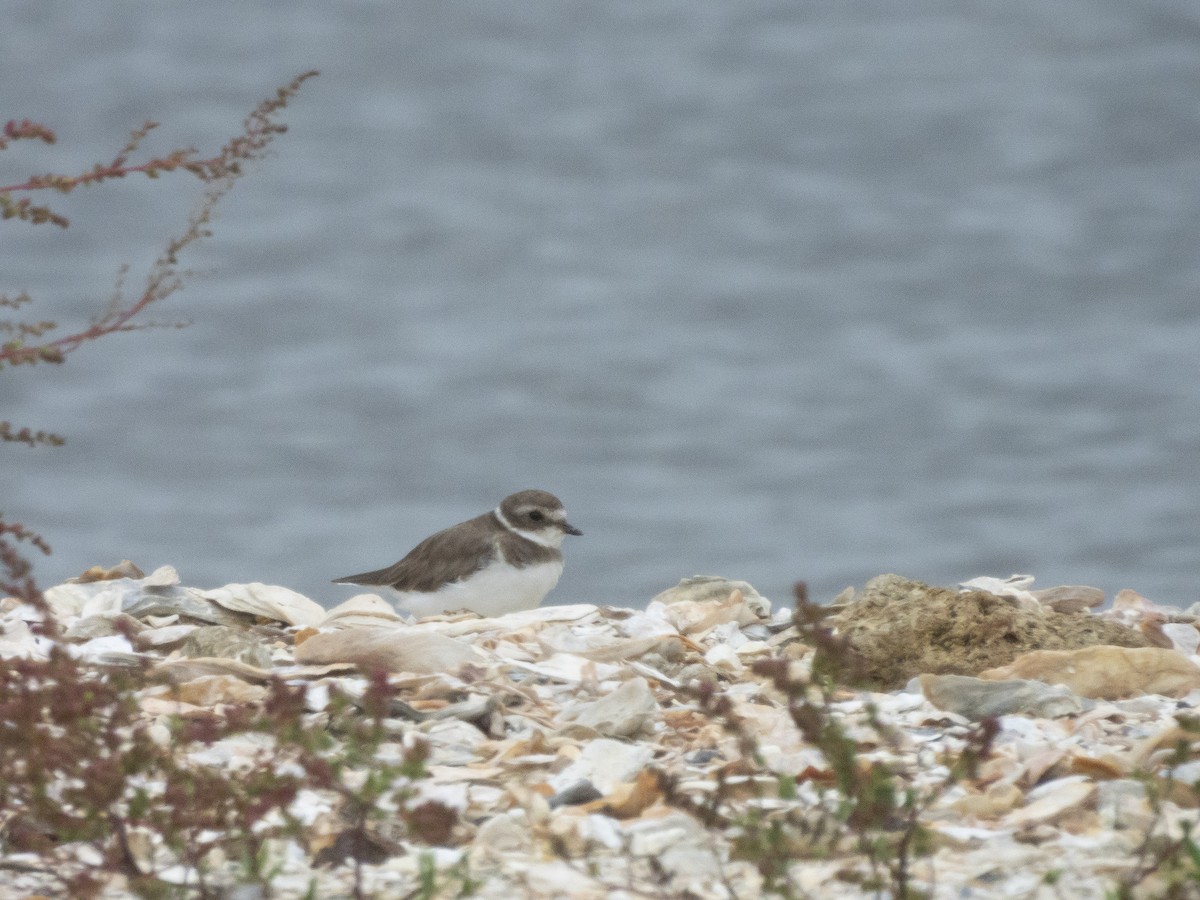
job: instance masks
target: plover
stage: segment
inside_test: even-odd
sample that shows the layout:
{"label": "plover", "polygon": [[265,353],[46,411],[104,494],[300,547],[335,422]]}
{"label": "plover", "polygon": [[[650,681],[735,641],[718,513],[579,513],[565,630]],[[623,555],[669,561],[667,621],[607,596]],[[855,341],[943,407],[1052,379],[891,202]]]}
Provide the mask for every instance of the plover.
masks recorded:
{"label": "plover", "polygon": [[524,490],[507,497],[493,510],[429,536],[392,567],[334,579],[334,583],[352,584],[389,589],[401,608],[417,616],[422,616],[464,609],[489,617],[536,607],[556,585],[563,570],[562,543],[566,535],[583,534],[566,521],[563,505],[555,496],[543,490]]}

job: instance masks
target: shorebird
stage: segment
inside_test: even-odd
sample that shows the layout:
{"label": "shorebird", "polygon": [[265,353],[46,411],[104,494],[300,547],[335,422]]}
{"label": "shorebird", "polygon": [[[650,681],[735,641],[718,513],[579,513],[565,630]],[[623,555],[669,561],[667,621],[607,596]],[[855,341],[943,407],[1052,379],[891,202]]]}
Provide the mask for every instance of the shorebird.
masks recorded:
{"label": "shorebird", "polygon": [[566,536],[583,534],[567,522],[563,505],[556,496],[541,490],[524,490],[504,498],[494,510],[426,537],[400,561],[387,568],[334,579],[334,583],[352,584],[388,589],[400,607],[418,617],[463,609],[489,617],[537,607],[557,583],[563,570],[562,543]]}

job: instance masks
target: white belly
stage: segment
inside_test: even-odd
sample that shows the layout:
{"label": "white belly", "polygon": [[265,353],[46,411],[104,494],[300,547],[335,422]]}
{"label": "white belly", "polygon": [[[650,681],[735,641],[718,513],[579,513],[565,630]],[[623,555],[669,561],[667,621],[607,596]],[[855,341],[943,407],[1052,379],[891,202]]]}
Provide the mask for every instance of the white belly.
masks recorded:
{"label": "white belly", "polygon": [[558,582],[563,569],[562,562],[543,563],[518,569],[505,562],[496,561],[465,580],[451,583],[434,592],[391,592],[400,607],[418,617],[463,609],[467,609],[486,617],[494,617],[508,613],[537,607]]}

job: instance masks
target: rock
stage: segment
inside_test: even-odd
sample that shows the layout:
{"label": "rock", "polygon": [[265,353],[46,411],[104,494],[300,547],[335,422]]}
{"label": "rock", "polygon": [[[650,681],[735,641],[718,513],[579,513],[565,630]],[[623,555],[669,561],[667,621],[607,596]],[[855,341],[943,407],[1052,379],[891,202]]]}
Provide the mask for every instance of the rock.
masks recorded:
{"label": "rock", "polygon": [[1152,646],[1169,649],[1174,649],[1174,642],[1163,630],[1166,620],[1160,613],[1144,613],[1137,624],[1137,628],[1147,639]]}
{"label": "rock", "polygon": [[207,658],[184,658],[164,660],[153,667],[151,674],[173,683],[180,683],[211,675],[232,675],[252,683],[265,683],[271,679],[272,673],[270,669],[258,667],[235,659]]}
{"label": "rock", "polygon": [[1062,585],[1052,588],[1033,591],[1033,596],[1042,604],[1061,614],[1073,614],[1085,612],[1089,609],[1102,606],[1105,599],[1105,592],[1098,588],[1079,585]]}
{"label": "rock", "polygon": [[76,658],[89,662],[107,666],[116,666],[133,667],[139,665],[143,658],[133,652],[133,648],[128,638],[120,634],[114,634],[90,639],[74,647],[72,653]]}
{"label": "rock", "polygon": [[[636,639],[620,639],[592,648],[585,646],[570,650],[578,655],[600,662],[614,662],[635,660],[651,656],[667,662],[677,662],[683,658],[688,646],[680,635],[663,637]],[[549,644],[555,650],[568,649],[555,644]]]}
{"label": "rock", "polygon": [[99,580],[69,582],[46,589],[44,596],[54,616],[60,621],[68,621],[76,617],[113,616],[122,613],[141,619],[154,615],[160,616],[183,615],[202,622],[234,625],[249,622],[249,618],[219,608],[201,598],[196,590],[179,586],[179,576],[173,567],[165,566],[142,578],[118,577]]}
{"label": "rock", "polygon": [[760,595],[754,587],[747,582],[716,576],[697,575],[690,578],[684,578],[676,585],[655,596],[651,601],[670,606],[682,602],[697,604],[717,603],[724,605],[735,591],[740,593],[743,608],[739,612],[738,624],[750,624],[770,617],[771,602]]}
{"label": "rock", "polygon": [[365,669],[383,668],[390,671],[429,674],[456,671],[462,664],[482,661],[482,657],[468,644],[432,631],[416,632],[406,628],[359,627],[313,635],[295,650],[295,660],[302,664],[353,663]]}
{"label": "rock", "polygon": [[1186,657],[1174,650],[1152,647],[1135,648],[1108,646],[1095,646],[1072,651],[1044,650],[1024,654],[1009,665],[980,672],[980,678],[996,680],[1026,678],[1069,687],[1074,693],[1086,697],[1110,700],[1128,697],[1143,693],[1178,697],[1200,686],[1200,669]]}
{"label": "rock", "polygon": [[735,650],[727,644],[715,644],[705,653],[704,660],[711,667],[724,673],[738,673],[744,668]]}
{"label": "rock", "polygon": [[146,628],[135,634],[133,641],[136,648],[140,650],[161,649],[169,648],[180,643],[200,626],[185,624]]}
{"label": "rock", "polygon": [[591,702],[571,705],[563,709],[559,716],[559,721],[585,727],[598,734],[608,737],[630,737],[647,728],[659,717],[659,706],[645,678],[637,677],[625,682],[617,689],[601,699]]}
{"label": "rock", "polygon": [[254,582],[245,584],[228,584],[221,588],[200,592],[200,596],[226,609],[299,626],[316,626],[326,618],[326,610],[307,597],[283,587]]}
{"label": "rock", "polygon": [[145,575],[143,571],[129,560],[125,559],[113,567],[92,566],[80,575],[72,579],[68,579],[66,583],[83,584],[113,579],[124,578],[135,580],[143,579]]}
{"label": "rock", "polygon": [[1012,782],[999,782],[987,786],[985,790],[979,793],[969,793],[951,802],[951,808],[960,815],[972,818],[992,818],[1007,813],[1025,801],[1025,793]]}
{"label": "rock", "polygon": [[929,673],[974,675],[986,669],[1008,664],[1024,652],[1040,649],[1070,649],[1097,644],[1144,647],[1150,642],[1137,631],[1096,616],[1060,615],[1045,609],[1036,612],[1021,608],[1016,601],[981,591],[958,592],[944,588],[933,587],[895,575],[883,575],[869,581],[861,596],[828,620],[864,660],[869,683],[887,689],[898,688],[917,675]]}
{"label": "rock", "polygon": [[637,821],[628,827],[629,851],[633,856],[653,856],[666,874],[672,878],[672,893],[676,896],[703,896],[703,888],[722,877],[720,860],[712,853],[711,840],[699,822],[683,813],[673,811],[669,815]]}
{"label": "rock", "polygon": [[519,821],[513,812],[497,814],[484,822],[479,828],[471,844],[469,856],[472,869],[476,871],[486,871],[501,864],[509,855],[529,853],[532,849],[532,839],[527,822]]}
{"label": "rock", "polygon": [[959,584],[960,591],[967,592],[981,591],[996,596],[1012,599],[1022,608],[1039,614],[1045,610],[1042,605],[1029,589],[1035,580],[1034,576],[1015,574],[1005,579],[988,576],[978,577]]}
{"label": "rock", "polygon": [[991,716],[1023,714],[1041,718],[1057,718],[1082,712],[1095,705],[1075,695],[1062,685],[1049,685],[1040,681],[1026,680],[995,681],[967,676],[926,674],[919,677],[921,689],[927,699],[941,709],[953,712],[975,721]]}
{"label": "rock", "polygon": [[562,860],[539,861],[529,866],[524,874],[525,882],[525,895],[531,897],[568,897],[580,900],[605,900],[613,893],[584,872]]}
{"label": "rock", "polygon": [[424,733],[430,747],[429,765],[463,766],[474,762],[479,754],[479,748],[488,739],[479,729],[468,723],[456,720],[445,720],[431,724]]}
{"label": "rock", "polygon": [[[202,592],[193,589],[170,586],[151,586],[123,599],[121,610],[132,616],[143,620],[151,616],[175,616],[200,622],[219,625],[242,626],[252,624],[253,616],[227,610],[203,597]],[[118,582],[105,582],[114,584]]]}
{"label": "rock", "polygon": [[1133,779],[1127,778],[1100,782],[1098,786],[1096,805],[1102,827],[1113,829],[1135,829],[1144,832],[1153,825],[1154,813],[1148,798],[1146,783]]}
{"label": "rock", "polygon": [[538,663],[528,663],[513,659],[507,661],[507,665],[550,680],[567,683],[577,683],[602,681],[616,678],[620,671],[620,667],[613,664],[598,662],[573,654],[557,653]]}
{"label": "rock", "polygon": [[547,799],[551,809],[561,806],[576,806],[593,802],[602,798],[601,794],[588,780],[581,780],[567,787]]}
{"label": "rock", "polygon": [[588,741],[579,756],[566,768],[550,778],[549,784],[557,793],[578,782],[586,780],[604,795],[610,794],[618,785],[634,781],[636,776],[653,758],[653,748],[644,744],[632,744],[604,738]]}
{"label": "rock", "polygon": [[124,614],[115,615],[96,615],[80,618],[65,631],[63,637],[68,640],[88,640],[92,638],[109,636],[125,632],[136,635],[146,627],[140,621]]}
{"label": "rock", "polygon": [[394,606],[376,594],[358,594],[328,611],[320,625],[324,627],[333,627],[342,628],[401,624],[406,620],[396,612]]}
{"label": "rock", "polygon": [[217,658],[235,660],[264,670],[271,666],[270,652],[259,637],[250,632],[226,626],[207,626],[198,628],[186,636],[180,649],[184,656],[196,658]]}
{"label": "rock", "polygon": [[681,600],[664,607],[651,604],[647,609],[648,614],[660,614],[679,634],[699,637],[713,628],[726,623],[737,623],[746,613],[746,606],[740,592],[735,591],[722,601],[705,601],[701,602]]}
{"label": "rock", "polygon": [[496,730],[503,732],[503,728],[494,729],[489,726],[504,706],[495,697],[474,695],[465,700],[425,711],[417,710],[398,700],[393,701],[393,715],[395,715],[398,707],[403,717],[410,718],[414,721],[435,721],[445,719],[457,719],[471,724],[484,734],[489,734]]}
{"label": "rock", "polygon": [[259,702],[266,695],[267,689],[263,685],[250,683],[231,675],[209,675],[172,685],[161,693],[162,698],[197,706],[211,708],[219,704]]}
{"label": "rock", "polygon": [[1188,656],[1196,655],[1200,648],[1200,632],[1193,623],[1166,623],[1161,626],[1161,631],[1171,642],[1172,648]]}
{"label": "rock", "polygon": [[0,625],[0,659],[46,659],[53,642],[48,638],[34,634],[27,622],[19,620],[13,620]]}
{"label": "rock", "polygon": [[585,858],[606,851],[620,851],[624,844],[619,821],[613,817],[601,814],[578,814],[585,807],[576,806],[550,816],[549,829],[557,853],[566,858]]}
{"label": "rock", "polygon": [[734,702],[734,711],[738,719],[749,732],[754,735],[761,755],[766,766],[773,772],[780,774],[800,771],[812,764],[814,755],[788,711],[773,705],[739,700]]}
{"label": "rock", "polygon": [[418,624],[408,627],[419,632],[434,632],[456,638],[482,634],[512,634],[520,632],[535,633],[550,623],[570,622],[580,624],[596,619],[599,614],[598,608],[590,604],[574,604],[561,606],[543,606],[490,618],[482,618],[473,613],[449,620],[437,617],[426,617]]}
{"label": "rock", "polygon": [[1150,611],[1164,611],[1160,606],[1132,589],[1125,588],[1118,592],[1114,598],[1113,609],[1117,611],[1131,611],[1135,612]]}
{"label": "rock", "polygon": [[1022,828],[1056,821],[1069,813],[1082,808],[1094,798],[1097,789],[1095,783],[1088,781],[1082,776],[1069,776],[1045,784],[1031,790],[1026,796],[1026,805],[1011,812],[1000,821],[1003,828]]}
{"label": "rock", "polygon": [[592,813],[597,813],[619,819],[629,819],[637,817],[662,799],[664,792],[664,778],[662,773],[648,768],[639,772],[633,782],[618,785],[611,793],[583,805],[582,811]]}
{"label": "rock", "polygon": [[66,583],[46,589],[43,596],[55,618],[61,622],[70,620],[76,617],[109,616],[119,614],[126,602],[141,596],[142,587],[139,582],[126,578],[84,584]]}

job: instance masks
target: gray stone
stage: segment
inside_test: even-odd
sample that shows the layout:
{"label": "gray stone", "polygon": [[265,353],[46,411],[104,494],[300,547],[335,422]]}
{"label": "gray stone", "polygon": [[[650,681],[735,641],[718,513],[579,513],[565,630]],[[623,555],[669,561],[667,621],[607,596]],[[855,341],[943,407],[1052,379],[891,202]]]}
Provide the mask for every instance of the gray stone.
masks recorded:
{"label": "gray stone", "polygon": [[625,682],[621,687],[599,700],[571,706],[563,710],[560,716],[562,722],[584,727],[606,737],[631,737],[646,728],[657,718],[659,711],[658,703],[646,680],[639,677]]}
{"label": "gray stone", "polygon": [[572,806],[585,804],[602,798],[602,794],[588,780],[584,779],[571,784],[548,799],[551,810],[560,806]]}
{"label": "gray stone", "polygon": [[991,681],[967,676],[926,674],[919,677],[921,690],[930,702],[941,709],[955,713],[976,721],[991,716],[1023,714],[1038,718],[1055,718],[1080,713],[1095,706],[1094,702],[1077,696],[1064,686],[1028,680]]}
{"label": "gray stone", "polygon": [[162,586],[144,586],[138,594],[125,597],[121,611],[140,620],[150,616],[164,616],[178,615],[184,618],[219,625],[245,625],[254,621],[252,616],[228,610],[200,596],[196,591],[172,585]]}
{"label": "gray stone", "polygon": [[250,632],[233,627],[217,625],[198,628],[186,637],[180,649],[184,656],[195,658],[217,658],[234,660],[254,666],[261,669],[269,669],[271,665],[271,654],[260,638]]}

